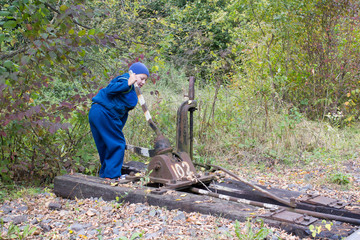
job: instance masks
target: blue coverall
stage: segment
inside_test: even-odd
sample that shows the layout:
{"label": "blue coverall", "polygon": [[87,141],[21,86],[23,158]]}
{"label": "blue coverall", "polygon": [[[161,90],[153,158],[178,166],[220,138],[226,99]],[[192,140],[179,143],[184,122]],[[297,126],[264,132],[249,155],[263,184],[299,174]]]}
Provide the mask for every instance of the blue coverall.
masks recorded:
{"label": "blue coverall", "polygon": [[103,178],[117,178],[121,176],[121,169],[123,164],[126,141],[122,130],[128,118],[128,112],[136,106],[138,99],[133,85],[128,86],[128,82],[129,74],[127,73],[113,79],[106,88],[101,89],[96,96],[92,98],[93,103],[89,113],[89,121],[93,137],[95,141],[100,158],[101,166],[99,176]]}

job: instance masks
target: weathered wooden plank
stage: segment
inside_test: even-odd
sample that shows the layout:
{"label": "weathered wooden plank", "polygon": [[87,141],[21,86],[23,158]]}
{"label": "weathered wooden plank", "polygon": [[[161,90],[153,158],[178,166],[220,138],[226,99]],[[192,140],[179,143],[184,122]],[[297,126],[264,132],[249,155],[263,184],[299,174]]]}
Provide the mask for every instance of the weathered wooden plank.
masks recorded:
{"label": "weathered wooden plank", "polygon": [[225,217],[234,220],[245,221],[249,217],[251,213],[257,210],[257,208],[252,206],[236,203],[225,202],[215,198],[186,193],[186,196],[181,196],[185,193],[179,192],[174,192],[171,194],[158,195],[149,192],[155,188],[144,187],[136,189],[133,189],[120,186],[112,186],[109,184],[105,184],[103,179],[79,174],[69,175],[59,176],[55,178],[54,187],[54,191],[57,196],[70,199],[79,198],[102,197],[103,200],[108,201],[114,200],[118,197],[122,201],[133,203],[146,203],[157,206],[164,207],[168,209],[180,209],[187,212],[198,212],[204,214],[208,214]]}

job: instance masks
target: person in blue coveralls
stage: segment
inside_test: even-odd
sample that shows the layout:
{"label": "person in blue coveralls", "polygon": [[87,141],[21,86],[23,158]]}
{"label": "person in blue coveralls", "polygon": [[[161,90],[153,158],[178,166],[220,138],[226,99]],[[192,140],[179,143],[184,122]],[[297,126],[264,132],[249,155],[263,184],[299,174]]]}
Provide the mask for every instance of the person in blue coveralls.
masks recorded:
{"label": "person in blue coveralls", "polygon": [[103,178],[114,179],[119,179],[121,176],[121,169],[123,164],[126,141],[123,133],[123,129],[128,117],[128,112],[134,108],[137,104],[138,100],[135,90],[134,83],[137,82],[138,86],[142,87],[149,76],[149,70],[143,63],[137,62],[130,66],[129,71],[130,72],[116,77],[104,88],[100,90],[96,96],[92,98],[92,105],[89,114],[89,121],[93,137],[99,154],[101,165],[99,176]]}

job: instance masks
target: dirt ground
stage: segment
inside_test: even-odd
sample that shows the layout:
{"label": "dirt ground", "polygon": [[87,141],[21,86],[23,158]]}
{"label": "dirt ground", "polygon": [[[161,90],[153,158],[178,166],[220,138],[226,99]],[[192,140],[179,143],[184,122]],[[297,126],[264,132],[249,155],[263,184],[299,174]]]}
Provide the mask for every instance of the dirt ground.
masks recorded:
{"label": "dirt ground", "polygon": [[[280,239],[299,239],[298,237],[290,235],[279,229],[262,226],[258,223],[237,222],[223,218],[195,213],[190,213],[142,204],[119,203],[114,201],[108,202],[96,198],[71,200],[56,197],[49,188],[44,193],[27,195],[11,201],[6,201],[0,205],[0,217],[2,221],[0,239],[242,239],[241,237],[254,235],[262,233],[269,239],[273,240]],[[356,204],[360,201],[360,195],[359,191],[360,181],[359,167],[356,161],[345,163],[342,170],[350,174],[350,182],[345,186],[328,183],[323,179],[327,173],[321,168],[313,168],[309,170],[293,169],[272,169],[268,171],[252,169],[239,169],[235,172],[240,176],[258,184],[308,193],[316,193]]]}

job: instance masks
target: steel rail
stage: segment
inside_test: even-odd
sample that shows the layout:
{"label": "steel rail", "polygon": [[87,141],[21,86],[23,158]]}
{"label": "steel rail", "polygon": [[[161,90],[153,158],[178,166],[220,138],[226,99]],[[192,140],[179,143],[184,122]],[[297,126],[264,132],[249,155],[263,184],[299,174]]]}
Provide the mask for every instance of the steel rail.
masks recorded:
{"label": "steel rail", "polygon": [[311,211],[299,209],[288,207],[282,207],[277,205],[264,203],[240,198],[232,197],[227,195],[215,193],[210,191],[193,187],[192,188],[191,186],[190,191],[198,194],[205,195],[225,200],[235,202],[251,205],[253,206],[262,207],[273,210],[283,209],[285,210],[307,215],[310,216],[324,219],[333,220],[349,223],[353,224],[360,225],[360,219],[356,219],[352,218],[339,216]]}
{"label": "steel rail", "polygon": [[259,191],[267,196],[272,199],[284,204],[285,205],[294,208],[296,207],[296,204],[289,201],[281,198],[255,185],[246,180],[241,178],[235,174],[224,168],[223,167],[210,164],[207,164],[207,166],[209,166],[215,169],[220,170],[228,174],[237,180]]}
{"label": "steel rail", "polygon": [[206,190],[193,187],[192,188],[191,186],[190,191],[203,195],[206,195],[217,198],[222,199],[229,201],[241,203],[254,206],[261,207],[269,209],[273,209],[275,210],[280,209],[280,206],[272,204],[264,203],[256,201],[240,198],[238,198],[222,194],[216,193]]}

